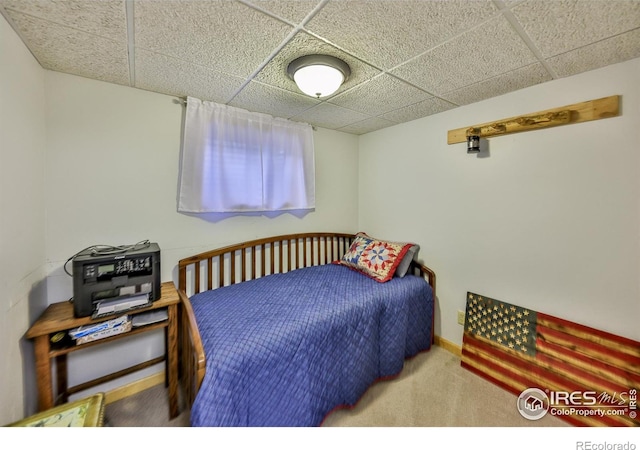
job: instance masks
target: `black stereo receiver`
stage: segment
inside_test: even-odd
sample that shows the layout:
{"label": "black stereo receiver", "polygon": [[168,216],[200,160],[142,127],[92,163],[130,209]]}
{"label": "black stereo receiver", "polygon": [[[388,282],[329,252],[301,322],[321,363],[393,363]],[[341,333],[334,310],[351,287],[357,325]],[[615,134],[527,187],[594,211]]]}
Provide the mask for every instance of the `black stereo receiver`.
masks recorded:
{"label": "black stereo receiver", "polygon": [[108,251],[101,251],[94,248],[89,248],[73,256],[73,294],[74,316],[79,317],[108,315],[124,310],[147,306],[160,297],[161,286],[160,279],[160,249],[157,243],[147,243],[124,248],[115,247]]}

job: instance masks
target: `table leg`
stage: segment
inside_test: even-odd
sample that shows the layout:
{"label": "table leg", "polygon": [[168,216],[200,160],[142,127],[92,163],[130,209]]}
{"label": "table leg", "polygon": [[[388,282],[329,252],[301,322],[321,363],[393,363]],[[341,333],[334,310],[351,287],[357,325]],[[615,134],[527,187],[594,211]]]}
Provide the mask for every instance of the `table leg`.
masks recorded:
{"label": "table leg", "polygon": [[39,411],[43,411],[53,407],[54,405],[52,380],[51,367],[51,361],[49,357],[50,346],[48,334],[36,337],[34,343],[36,372],[38,391],[38,405]]}
{"label": "table leg", "polygon": [[168,382],[169,400],[170,418],[172,419],[178,416],[179,412],[178,399],[178,340],[177,305],[172,305],[168,307],[168,333],[167,348],[168,370]]}
{"label": "table leg", "polygon": [[67,354],[63,354],[56,357],[56,371],[57,393],[55,404],[60,404],[68,402],[68,394],[67,390],[68,386],[67,382],[68,378],[67,373]]}

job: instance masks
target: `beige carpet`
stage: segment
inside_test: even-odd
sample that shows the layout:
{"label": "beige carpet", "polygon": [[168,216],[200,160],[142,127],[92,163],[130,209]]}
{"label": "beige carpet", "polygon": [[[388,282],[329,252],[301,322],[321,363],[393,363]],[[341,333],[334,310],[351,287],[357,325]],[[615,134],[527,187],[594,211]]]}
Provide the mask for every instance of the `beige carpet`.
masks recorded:
{"label": "beige carpet", "polygon": [[[378,382],[367,391],[354,408],[334,411],[325,420],[322,426],[331,427],[569,427],[567,423],[549,414],[537,421],[531,421],[522,417],[516,409],[516,396],[509,393],[461,367],[459,357],[435,345],[429,352],[422,353],[407,361],[401,374],[392,380]],[[105,418],[108,425],[118,427],[176,427],[189,426],[189,413],[182,408],[183,412],[176,419],[169,421],[167,395],[164,386],[157,386],[140,393],[107,405],[105,411]]]}

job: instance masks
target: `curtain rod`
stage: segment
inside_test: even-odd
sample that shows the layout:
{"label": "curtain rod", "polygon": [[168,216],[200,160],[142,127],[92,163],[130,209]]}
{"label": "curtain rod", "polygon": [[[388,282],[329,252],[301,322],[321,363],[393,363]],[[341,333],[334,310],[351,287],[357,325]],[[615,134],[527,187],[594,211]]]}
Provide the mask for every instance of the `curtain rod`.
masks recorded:
{"label": "curtain rod", "polygon": [[[186,98],[174,98],[173,101],[173,103],[183,105],[181,106],[185,106],[187,105],[187,101]],[[318,129],[314,126],[312,126],[312,129],[315,131]]]}
{"label": "curtain rod", "polygon": [[187,100],[184,98],[177,98],[172,101],[176,104],[179,104],[183,106],[186,106],[187,104]]}

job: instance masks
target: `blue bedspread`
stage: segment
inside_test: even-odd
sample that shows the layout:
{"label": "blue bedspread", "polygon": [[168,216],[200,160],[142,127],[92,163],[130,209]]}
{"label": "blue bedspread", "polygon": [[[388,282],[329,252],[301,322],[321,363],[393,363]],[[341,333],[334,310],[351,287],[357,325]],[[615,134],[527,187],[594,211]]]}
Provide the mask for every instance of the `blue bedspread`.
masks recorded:
{"label": "blue bedspread", "polygon": [[404,359],[430,347],[433,307],[432,289],[422,277],[407,276],[380,283],[344,266],[330,264],[294,270],[284,274],[276,274],[194,295],[191,299],[207,358],[206,374],[191,411],[191,426],[318,426],[332,409],[341,405],[353,405],[376,379],[397,374],[403,369]]}

